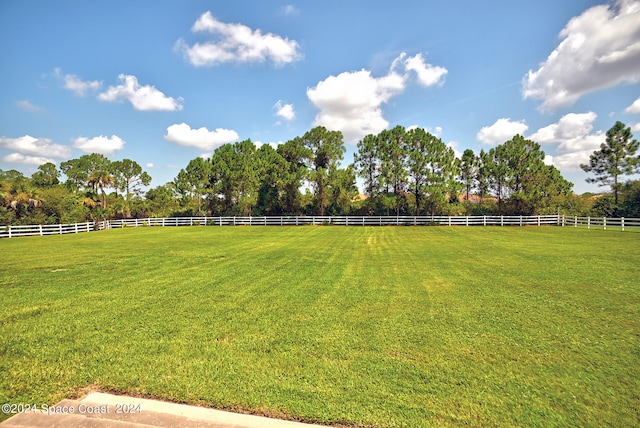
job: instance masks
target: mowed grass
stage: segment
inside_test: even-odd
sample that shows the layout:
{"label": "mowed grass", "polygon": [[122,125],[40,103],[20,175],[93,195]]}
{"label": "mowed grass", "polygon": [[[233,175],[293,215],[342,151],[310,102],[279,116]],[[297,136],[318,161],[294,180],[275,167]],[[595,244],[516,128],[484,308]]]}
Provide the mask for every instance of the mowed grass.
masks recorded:
{"label": "mowed grass", "polygon": [[153,227],[56,236],[0,240],[0,403],[52,403],[87,387],[317,423],[384,427],[449,425],[500,426],[639,426],[640,416],[640,233],[551,227],[166,227]]}

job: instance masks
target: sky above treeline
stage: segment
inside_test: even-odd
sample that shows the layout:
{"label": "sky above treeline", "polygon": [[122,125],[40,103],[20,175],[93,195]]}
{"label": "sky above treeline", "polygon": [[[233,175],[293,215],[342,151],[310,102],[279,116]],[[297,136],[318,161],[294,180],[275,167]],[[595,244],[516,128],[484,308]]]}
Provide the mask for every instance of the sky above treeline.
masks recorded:
{"label": "sky above treeline", "polygon": [[23,0],[0,2],[0,170],[16,169],[30,176],[41,163],[63,161],[96,151],[114,160],[128,158],[137,161],[153,178],[152,187],[171,181],[191,158],[210,155],[221,144],[250,139],[257,144],[278,145],[320,125],[343,132],[347,149],[343,165],[351,164],[358,140],[397,125],[425,128],[460,153],[466,149],[487,150],[519,133],[539,143],[551,162],[572,182],[577,193],[606,190],[584,181],[589,176],[579,168],[604,141],[606,131],[619,120],[632,127],[635,137],[640,139],[640,0],[510,1],[506,0],[398,1],[394,2],[365,0],[308,2],[250,1],[110,1],[106,2]]}

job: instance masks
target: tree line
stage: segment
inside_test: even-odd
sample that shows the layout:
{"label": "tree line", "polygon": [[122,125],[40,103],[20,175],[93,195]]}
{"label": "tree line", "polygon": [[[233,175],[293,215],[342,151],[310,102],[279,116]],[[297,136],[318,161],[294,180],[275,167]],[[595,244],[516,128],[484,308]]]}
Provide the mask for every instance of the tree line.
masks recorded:
{"label": "tree line", "polygon": [[[637,141],[631,139],[631,130],[619,122],[607,133],[607,140],[582,169],[597,176],[587,180],[611,186],[612,194],[599,197],[588,194],[580,196],[572,194],[573,184],[563,178],[558,168],[544,163],[545,155],[538,144],[519,135],[486,151],[465,150],[460,158],[439,138],[420,128],[406,129],[400,126],[364,137],[358,144],[353,163],[340,167],[346,150],[342,132],[317,127],[274,148],[269,145],[256,146],[250,139],[222,145],[207,159],[200,157],[190,160],[171,182],[146,190],[152,178],[137,162],[129,159],[114,161],[95,153],[62,162],[59,169],[52,163],[45,163],[29,178],[16,171],[0,171],[0,224],[50,224],[114,218],[219,215],[477,215],[486,214],[525,215],[562,213],[579,215],[640,216],[640,181],[623,182],[621,177],[638,172]],[[358,178],[363,186],[363,194],[358,193]]]}

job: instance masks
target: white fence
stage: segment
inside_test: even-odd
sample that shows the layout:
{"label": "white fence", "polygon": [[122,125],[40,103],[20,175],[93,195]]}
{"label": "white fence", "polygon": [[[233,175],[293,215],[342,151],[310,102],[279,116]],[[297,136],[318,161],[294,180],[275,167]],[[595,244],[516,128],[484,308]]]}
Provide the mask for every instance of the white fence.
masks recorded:
{"label": "white fence", "polygon": [[88,232],[96,230],[104,229],[109,227],[109,223],[105,221],[106,222],[89,222],[70,224],[42,225],[31,225],[9,226],[0,226],[0,238],[10,237],[33,236],[39,236],[59,234],[68,234],[73,233]]}
{"label": "white fence", "polygon": [[259,217],[180,217],[114,220],[101,222],[89,222],[73,224],[10,226],[0,226],[0,238],[10,237],[77,233],[112,228],[153,226],[292,226],[315,225],[364,226],[423,226],[427,225],[454,226],[535,226],[552,225],[557,226],[623,230],[633,229],[640,230],[640,219],[561,216],[552,215],[548,216],[347,216],[283,216],[273,217],[269,216]]}
{"label": "white fence", "polygon": [[113,220],[109,222],[111,228],[146,226],[179,226],[192,225],[225,226],[231,225],[238,226],[291,226],[314,225],[365,226],[381,226],[396,225],[416,226],[433,225],[462,226],[486,226],[495,225],[504,226],[515,225],[519,226],[532,225],[562,225],[562,216],[551,215],[553,216],[458,216],[454,217],[444,216],[277,216],[249,217],[184,217]]}

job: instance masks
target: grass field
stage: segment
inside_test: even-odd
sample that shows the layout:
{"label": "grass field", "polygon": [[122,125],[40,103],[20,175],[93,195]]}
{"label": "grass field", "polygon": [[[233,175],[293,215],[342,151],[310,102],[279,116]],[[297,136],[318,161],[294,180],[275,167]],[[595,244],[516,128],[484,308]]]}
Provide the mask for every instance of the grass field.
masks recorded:
{"label": "grass field", "polygon": [[0,240],[0,403],[51,403],[89,387],[318,423],[384,427],[445,425],[518,426],[638,426],[640,422],[640,233],[549,227],[203,227],[157,228],[153,227],[56,236]]}

